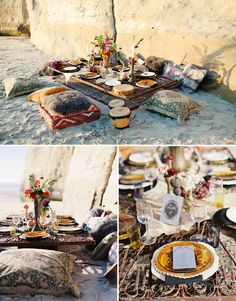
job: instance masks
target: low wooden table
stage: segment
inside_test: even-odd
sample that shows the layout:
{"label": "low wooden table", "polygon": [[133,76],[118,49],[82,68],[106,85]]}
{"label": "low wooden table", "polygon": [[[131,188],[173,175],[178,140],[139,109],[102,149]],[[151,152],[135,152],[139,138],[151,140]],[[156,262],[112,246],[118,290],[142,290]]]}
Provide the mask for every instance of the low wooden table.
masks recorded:
{"label": "low wooden table", "polygon": [[14,246],[20,248],[34,248],[45,249],[58,250],[59,247],[63,246],[76,245],[80,246],[95,245],[95,241],[92,237],[92,236],[84,232],[81,232],[77,234],[72,234],[58,235],[53,237],[42,239],[33,239],[29,240],[25,239],[22,239],[18,236],[8,236],[6,235],[0,236],[0,247],[12,247]]}

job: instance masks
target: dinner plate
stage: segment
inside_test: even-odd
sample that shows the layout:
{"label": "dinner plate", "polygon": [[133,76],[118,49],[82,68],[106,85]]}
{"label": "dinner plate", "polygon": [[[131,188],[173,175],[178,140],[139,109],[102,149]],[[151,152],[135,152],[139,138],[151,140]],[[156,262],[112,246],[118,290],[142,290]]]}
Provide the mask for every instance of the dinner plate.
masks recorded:
{"label": "dinner plate", "polygon": [[74,66],[67,66],[69,67],[65,67],[61,70],[64,72],[72,73],[73,72],[77,72],[78,70],[78,68]]}
{"label": "dinner plate", "polygon": [[203,158],[210,162],[221,163],[222,161],[222,163],[228,160],[229,158],[229,157],[226,153],[222,152],[211,152],[203,154]]}
{"label": "dinner plate", "polygon": [[72,66],[77,66],[82,64],[84,63],[80,60],[79,59],[75,60],[72,60],[67,63],[70,64]]}
{"label": "dinner plate", "polygon": [[227,209],[226,213],[226,217],[232,222],[236,224],[236,206],[234,206],[232,207]]}
{"label": "dinner plate", "polygon": [[100,74],[96,74],[95,72],[85,72],[80,74],[82,78],[89,79],[95,79],[100,77]]}
{"label": "dinner plate", "polygon": [[10,233],[10,227],[0,227],[0,233]]}
{"label": "dinner plate", "polygon": [[124,67],[124,70],[122,65],[117,65],[112,68],[113,71],[126,72],[130,70],[130,68],[128,67]]}
{"label": "dinner plate", "polygon": [[136,83],[136,86],[147,89],[153,87],[156,83],[156,81],[152,80],[148,80],[149,79],[145,80],[142,80]]}
{"label": "dinner plate", "polygon": [[[165,275],[180,278],[190,278],[202,275],[204,279],[210,276],[207,276],[218,269],[218,257],[214,250],[211,246],[204,243],[185,241],[177,241],[165,245],[156,250],[153,255],[152,260],[152,270],[154,275],[163,280],[165,280]],[[195,269],[187,270],[173,270],[171,267],[172,262],[171,259],[171,254],[173,246],[194,246],[194,249],[196,257],[196,261],[197,265]]]}
{"label": "dinner plate", "polygon": [[32,239],[30,240],[37,239],[42,239],[50,237],[50,234],[44,231],[37,231],[33,232],[26,232],[21,235],[20,238],[25,239]]}
{"label": "dinner plate", "polygon": [[115,86],[121,84],[121,82],[117,80],[113,79],[111,80],[109,80],[104,83],[108,86]]}
{"label": "dinner plate", "polygon": [[153,161],[154,159],[150,153],[144,152],[138,152],[136,153],[132,153],[129,157],[129,161],[132,163],[143,165],[145,165]]}
{"label": "dinner plate", "polygon": [[59,227],[59,232],[67,232],[69,233],[81,231],[83,230],[80,226],[74,227],[75,226],[71,227],[73,226],[68,226],[64,227]]}
{"label": "dinner plate", "polygon": [[124,185],[128,184],[126,185],[141,183],[145,181],[145,179],[144,174],[131,174],[127,175],[122,175],[119,180],[121,184],[126,184]]}
{"label": "dinner plate", "polygon": [[156,75],[155,72],[144,72],[139,75],[142,77],[154,77]]}
{"label": "dinner plate", "polygon": [[[176,275],[176,274],[184,276],[187,273],[194,273],[198,271],[203,271],[203,269],[208,268],[212,263],[213,258],[211,253],[205,246],[195,242],[191,242],[182,241],[178,242],[175,242],[167,245],[162,248],[158,254],[157,252],[156,260],[155,265],[156,263],[156,266],[160,271],[164,273],[168,272],[172,274],[172,276]],[[173,262],[173,256],[172,252],[173,248],[178,246],[193,246],[196,260],[196,268],[188,269],[174,269],[172,268]]]}

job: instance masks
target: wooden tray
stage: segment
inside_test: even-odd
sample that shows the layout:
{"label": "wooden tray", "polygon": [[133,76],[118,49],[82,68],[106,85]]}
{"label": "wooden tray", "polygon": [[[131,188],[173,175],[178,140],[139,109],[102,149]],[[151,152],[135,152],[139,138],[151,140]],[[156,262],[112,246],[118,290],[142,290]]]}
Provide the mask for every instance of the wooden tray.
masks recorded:
{"label": "wooden tray", "polygon": [[[113,87],[110,87],[104,84],[98,84],[96,83],[96,79],[83,79],[77,75],[73,75],[73,72],[71,76],[73,80],[86,85],[92,87],[105,93],[113,96],[116,98],[120,98],[126,100],[131,100],[139,98],[143,98],[147,99],[148,98],[152,95],[159,90],[166,89],[172,89],[177,87],[181,84],[179,81],[156,75],[153,79],[157,81],[157,84],[150,88],[142,88],[135,85],[137,84],[130,84],[135,87],[135,90],[133,94],[128,96],[118,95],[113,92]],[[51,67],[50,68],[54,71],[63,74],[62,70],[58,70]],[[136,76],[136,82],[137,82],[142,79],[138,73]],[[124,84],[128,84],[128,81],[125,81]]]}

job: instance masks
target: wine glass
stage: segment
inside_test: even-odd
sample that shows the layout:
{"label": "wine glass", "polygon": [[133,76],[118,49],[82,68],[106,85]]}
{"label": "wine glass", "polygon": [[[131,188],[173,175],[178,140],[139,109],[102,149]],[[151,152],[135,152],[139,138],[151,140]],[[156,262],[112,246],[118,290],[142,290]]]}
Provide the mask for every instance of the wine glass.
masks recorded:
{"label": "wine glass", "polygon": [[154,243],[155,243],[156,239],[154,236],[151,236],[149,226],[150,221],[152,218],[152,209],[150,204],[148,204],[145,200],[141,200],[136,202],[137,218],[140,223],[145,225],[146,229],[146,231],[144,235],[142,237],[141,242],[145,245],[150,245]]}
{"label": "wine glass", "polygon": [[157,175],[157,171],[155,166],[151,166],[147,165],[145,168],[144,175],[145,179],[151,182],[151,189],[153,189],[153,181],[156,179]]}
{"label": "wine glass", "polygon": [[198,233],[191,236],[190,239],[196,241],[204,241],[204,237],[200,232],[200,224],[207,216],[207,205],[205,201],[201,200],[198,200],[193,202],[193,207],[191,211],[191,217],[194,222],[197,222],[198,227],[197,230]]}

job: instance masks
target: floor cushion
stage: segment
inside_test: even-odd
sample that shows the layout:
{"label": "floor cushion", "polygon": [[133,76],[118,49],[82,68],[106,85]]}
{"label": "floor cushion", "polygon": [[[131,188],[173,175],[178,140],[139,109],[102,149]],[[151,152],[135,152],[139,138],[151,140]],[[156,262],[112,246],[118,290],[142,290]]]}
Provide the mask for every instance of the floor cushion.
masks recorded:
{"label": "floor cushion", "polygon": [[76,258],[72,254],[57,251],[36,249],[15,249],[1,252],[0,255],[0,294],[4,294],[9,295],[9,294],[24,295],[30,294],[31,295],[40,294],[60,296],[70,292],[79,298],[79,288],[73,281],[71,276],[73,268],[73,263]]}
{"label": "floor cushion", "polygon": [[148,100],[146,104],[145,108],[150,111],[160,113],[167,116],[177,119],[179,124],[182,125],[187,117],[193,113],[201,111],[201,106],[197,102],[193,100],[189,97],[177,92],[170,90],[163,90],[156,93],[150,98]]}
{"label": "floor cushion", "polygon": [[106,260],[108,257],[109,252],[113,244],[117,239],[117,232],[112,232],[105,236],[102,240],[94,250],[92,254],[93,259],[96,260]]}
{"label": "floor cushion", "polygon": [[183,77],[183,71],[179,66],[167,65],[166,69],[163,75],[165,77],[175,80],[182,81]]}
{"label": "floor cushion", "polygon": [[59,92],[63,92],[67,90],[67,88],[63,86],[57,86],[53,87],[49,87],[38,90],[34,92],[27,96],[27,98],[29,101],[33,101],[38,103],[42,103],[45,97],[49,95],[59,93]]}
{"label": "floor cushion", "polygon": [[196,91],[199,85],[203,80],[207,73],[207,70],[201,68],[195,65],[187,64],[189,65],[186,65],[183,71],[183,76],[184,74],[182,85],[183,88],[188,91]]}
{"label": "floor cushion", "polygon": [[66,91],[50,95],[45,97],[43,103],[39,105],[39,110],[41,114],[45,120],[49,129],[56,130],[80,124],[89,122],[100,118],[100,109],[90,101],[90,98],[84,95],[78,91]]}
{"label": "floor cushion", "polygon": [[12,78],[7,78],[3,80],[3,84],[5,89],[6,99],[11,99],[18,96],[24,95],[30,93],[47,86],[51,85],[43,79],[38,77],[22,78],[10,77]]}

